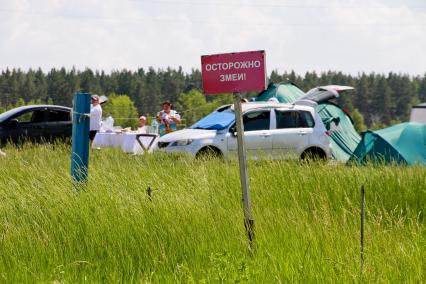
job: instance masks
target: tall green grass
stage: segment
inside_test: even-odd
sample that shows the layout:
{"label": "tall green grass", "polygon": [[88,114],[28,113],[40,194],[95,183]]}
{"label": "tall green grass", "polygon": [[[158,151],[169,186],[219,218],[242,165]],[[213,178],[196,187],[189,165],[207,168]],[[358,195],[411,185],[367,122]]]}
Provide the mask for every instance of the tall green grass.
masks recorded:
{"label": "tall green grass", "polygon": [[[0,283],[25,282],[75,282],[222,283],[339,282],[420,283],[426,280],[426,237],[424,216],[426,207],[426,167],[371,166],[355,167],[281,161],[249,161],[250,184],[256,229],[255,251],[249,251],[244,228],[238,166],[237,161],[195,161],[186,157],[158,155],[132,156],[113,150],[91,151],[89,181],[86,188],[77,192],[72,190],[70,179],[70,148],[62,145],[47,145],[20,149],[7,148],[7,157],[0,157]],[[360,185],[366,185],[366,221],[365,262],[362,277],[360,271]],[[149,186],[152,190],[151,197],[146,193]]]}

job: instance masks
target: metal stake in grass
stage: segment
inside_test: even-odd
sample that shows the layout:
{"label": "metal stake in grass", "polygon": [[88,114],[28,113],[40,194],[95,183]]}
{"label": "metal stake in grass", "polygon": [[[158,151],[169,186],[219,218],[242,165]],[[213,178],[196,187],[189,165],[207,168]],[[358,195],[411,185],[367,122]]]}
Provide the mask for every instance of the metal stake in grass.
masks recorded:
{"label": "metal stake in grass", "polygon": [[243,198],[244,216],[244,223],[251,248],[253,245],[255,235],[254,230],[254,219],[252,215],[250,196],[249,187],[246,156],[244,144],[244,129],[242,115],[242,111],[241,102],[242,98],[240,93],[234,93],[234,105],[236,122],[237,130],[237,137],[238,151],[240,174],[240,178]]}
{"label": "metal stake in grass", "polygon": [[151,187],[148,187],[146,191],[148,196],[148,198],[151,202],[152,200],[152,191]]}
{"label": "metal stake in grass", "polygon": [[364,257],[364,228],[365,208],[365,194],[364,185],[362,185],[361,190],[361,220],[360,239],[360,248],[361,268],[361,277],[363,273]]}

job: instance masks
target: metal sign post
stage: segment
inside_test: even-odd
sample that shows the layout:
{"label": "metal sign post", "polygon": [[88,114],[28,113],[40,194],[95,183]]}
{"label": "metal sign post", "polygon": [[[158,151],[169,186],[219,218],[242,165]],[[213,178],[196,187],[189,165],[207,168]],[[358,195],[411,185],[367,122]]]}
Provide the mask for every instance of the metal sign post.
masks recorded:
{"label": "metal sign post", "polygon": [[74,186],[83,184],[87,181],[88,173],[89,142],[90,111],[90,101],[91,95],[87,93],[77,93],[74,95],[73,106],[72,141],[71,172],[72,179]]}
{"label": "metal sign post", "polygon": [[235,115],[237,131],[237,137],[238,153],[239,161],[240,177],[242,192],[243,202],[244,218],[244,222],[249,241],[252,247],[255,235],[254,230],[254,219],[252,213],[250,197],[249,184],[247,169],[246,153],[245,149],[244,138],[244,128],[242,114],[242,109],[241,102],[242,98],[240,93],[234,93],[234,103]]}
{"label": "metal sign post", "polygon": [[235,101],[234,106],[237,131],[237,138],[240,176],[242,191],[244,214],[244,222],[250,245],[253,249],[254,239],[254,219],[252,213],[249,190],[249,185],[246,156],[244,144],[244,130],[241,103],[241,92],[258,91],[262,91],[266,89],[267,81],[265,61],[266,53],[262,50],[252,51],[205,55],[201,57],[203,90],[205,94],[216,94],[233,92]]}

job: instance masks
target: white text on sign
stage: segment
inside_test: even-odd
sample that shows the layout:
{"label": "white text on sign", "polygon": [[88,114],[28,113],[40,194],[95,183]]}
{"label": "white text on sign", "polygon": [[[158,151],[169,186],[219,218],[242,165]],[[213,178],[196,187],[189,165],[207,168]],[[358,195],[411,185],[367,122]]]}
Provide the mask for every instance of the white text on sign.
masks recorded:
{"label": "white text on sign", "polygon": [[205,66],[205,70],[208,71],[218,71],[234,69],[239,70],[237,69],[256,68],[260,68],[262,63],[258,60],[254,60],[256,61],[252,61],[232,62],[217,63],[211,64],[206,64]]}
{"label": "white text on sign", "polygon": [[246,73],[235,74],[235,73],[233,74],[224,74],[220,75],[219,81],[221,82],[230,81],[239,81],[246,80]]}
{"label": "white text on sign", "polygon": [[203,86],[203,90],[205,94],[217,94],[233,92],[248,92],[265,90],[266,86],[265,53],[262,49],[258,51],[234,52],[201,56],[201,71]]}

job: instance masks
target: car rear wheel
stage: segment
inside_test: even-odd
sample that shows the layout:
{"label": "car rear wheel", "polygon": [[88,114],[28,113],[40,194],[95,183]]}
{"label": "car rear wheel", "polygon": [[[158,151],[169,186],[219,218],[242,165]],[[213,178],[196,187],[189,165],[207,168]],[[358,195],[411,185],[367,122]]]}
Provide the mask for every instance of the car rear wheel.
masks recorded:
{"label": "car rear wheel", "polygon": [[301,160],[306,161],[325,161],[327,157],[325,153],[322,149],[318,148],[309,148],[303,152],[301,156]]}

